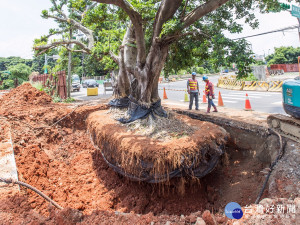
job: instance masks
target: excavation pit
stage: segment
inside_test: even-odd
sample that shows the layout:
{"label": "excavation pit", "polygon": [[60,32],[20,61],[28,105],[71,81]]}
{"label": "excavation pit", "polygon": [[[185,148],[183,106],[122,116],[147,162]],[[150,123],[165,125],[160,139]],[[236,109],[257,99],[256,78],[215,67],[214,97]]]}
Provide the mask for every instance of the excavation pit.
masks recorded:
{"label": "excavation pit", "polygon": [[[1,116],[6,118],[11,125],[12,135],[19,180],[28,183],[46,194],[67,210],[56,211],[42,198],[33,192],[22,187],[19,193],[12,192],[1,195],[0,216],[4,224],[9,224],[13,221],[25,222],[57,223],[70,223],[81,222],[86,224],[101,223],[110,224],[114,222],[149,224],[154,221],[164,223],[168,221],[175,223],[195,223],[197,218],[201,217],[207,222],[207,213],[203,214],[206,209],[213,213],[218,224],[225,224],[227,220],[223,213],[225,205],[229,202],[238,202],[242,207],[253,204],[259,193],[265,178],[260,171],[269,166],[278,153],[278,141],[277,137],[268,133],[265,127],[232,120],[220,119],[184,111],[177,111],[195,119],[208,120],[222,126],[230,134],[230,138],[225,146],[225,153],[214,170],[201,179],[185,178],[174,178],[163,184],[151,184],[143,182],[134,182],[117,173],[105,162],[99,149],[95,148],[91,140],[84,119],[94,111],[106,112],[106,105],[82,106],[76,110],[63,121],[54,126],[49,127],[54,123],[74,110],[74,105],[55,104],[50,102],[34,103],[29,103],[24,99],[20,100],[17,94],[23,88],[36,96],[47,97],[28,86],[22,87],[14,93],[12,91],[9,96],[2,98],[0,112]],[[262,198],[285,198],[294,199],[298,197],[297,180],[293,177],[297,170],[297,144],[285,139],[285,155],[273,172]],[[5,104],[11,100],[22,104]],[[255,141],[247,143],[247,138]],[[293,167],[294,173],[288,172]]]}

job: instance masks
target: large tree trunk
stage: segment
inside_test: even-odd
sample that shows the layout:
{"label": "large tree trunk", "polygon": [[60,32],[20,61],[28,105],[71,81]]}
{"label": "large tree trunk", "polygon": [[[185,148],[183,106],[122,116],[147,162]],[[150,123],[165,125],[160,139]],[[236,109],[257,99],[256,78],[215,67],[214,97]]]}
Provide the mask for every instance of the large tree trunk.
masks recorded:
{"label": "large tree trunk", "polygon": [[136,62],[137,52],[137,50],[134,44],[135,41],[134,30],[131,24],[128,27],[121,46],[120,47],[120,51],[119,55],[115,60],[119,66],[119,68],[118,75],[113,77],[115,82],[114,83],[114,93],[113,95],[115,99],[119,99],[126,98],[131,94],[131,83],[133,79],[132,72]]}
{"label": "large tree trunk", "polygon": [[159,77],[164,66],[168,52],[168,46],[166,45],[156,44],[151,47],[150,52],[147,58],[146,64],[142,70],[136,70],[134,76],[136,79],[136,86],[134,90],[132,90],[132,96],[142,105],[146,107],[150,107],[154,103],[160,100],[158,93],[158,85]]}
{"label": "large tree trunk", "polygon": [[128,123],[133,121],[137,119],[141,119],[145,118],[150,115],[157,115],[163,117],[167,116],[166,112],[162,109],[160,100],[158,92],[158,83],[159,77],[165,63],[168,51],[168,45],[164,45],[157,43],[151,47],[145,66],[141,70],[136,64],[134,71],[131,77],[131,67],[127,67],[127,74],[130,80],[132,77],[131,87],[130,91],[131,91],[130,99],[128,109],[129,119],[125,118],[118,120],[123,123]]}

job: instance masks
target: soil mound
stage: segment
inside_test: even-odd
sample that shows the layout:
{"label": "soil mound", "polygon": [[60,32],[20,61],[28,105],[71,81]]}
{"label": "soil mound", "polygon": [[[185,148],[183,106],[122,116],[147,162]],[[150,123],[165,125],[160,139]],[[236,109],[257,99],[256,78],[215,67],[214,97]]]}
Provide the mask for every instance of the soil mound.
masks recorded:
{"label": "soil mound", "polygon": [[117,121],[113,120],[107,111],[101,111],[90,114],[87,121],[90,133],[94,142],[99,148],[105,160],[115,171],[136,181],[145,181],[151,183],[156,183],[168,181],[172,178],[185,176],[196,177],[200,178],[211,172],[216,165],[220,157],[223,153],[224,147],[229,137],[228,133],[221,127],[211,123],[192,119],[186,116],[174,115],[173,120],[180,121],[192,128],[189,134],[165,140],[155,139],[135,132],[130,130],[125,126],[120,125]]}
{"label": "soil mound", "polygon": [[51,102],[52,102],[52,98],[44,92],[40,91],[35,88],[29,83],[25,83],[20,86],[14,89],[13,89],[8,93],[3,96],[0,100],[0,105],[2,106],[7,105],[11,105],[37,104],[47,104]]}

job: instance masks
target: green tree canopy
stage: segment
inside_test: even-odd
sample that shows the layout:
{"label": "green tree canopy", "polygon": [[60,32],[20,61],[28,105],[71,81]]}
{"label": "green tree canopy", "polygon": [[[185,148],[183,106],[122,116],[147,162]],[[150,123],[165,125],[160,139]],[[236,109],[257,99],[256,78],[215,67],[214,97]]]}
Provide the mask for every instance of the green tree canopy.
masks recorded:
{"label": "green tree canopy", "polygon": [[13,66],[10,66],[8,69],[10,73],[9,78],[10,80],[14,80],[15,84],[15,88],[18,84],[20,84],[25,81],[28,81],[29,76],[31,72],[31,68],[25,64],[21,63],[18,64]]}
{"label": "green tree canopy", "polygon": [[266,57],[266,59],[268,63],[268,65],[277,64],[294,64],[298,63],[298,56],[300,56],[300,47],[295,48],[290,46],[291,47],[283,47],[275,48],[275,52],[272,54]]}

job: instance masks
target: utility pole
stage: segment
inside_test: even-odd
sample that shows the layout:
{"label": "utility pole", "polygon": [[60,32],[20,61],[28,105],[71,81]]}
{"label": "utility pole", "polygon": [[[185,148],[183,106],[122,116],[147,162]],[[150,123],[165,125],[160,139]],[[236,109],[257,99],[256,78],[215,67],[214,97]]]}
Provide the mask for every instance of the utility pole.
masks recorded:
{"label": "utility pole", "polygon": [[45,54],[45,61],[44,66],[45,64],[44,74],[47,74],[48,73],[47,68],[48,60],[46,52]]}
{"label": "utility pole", "polygon": [[[68,98],[72,97],[71,96],[71,65],[72,55],[71,50],[72,44],[69,44],[68,47],[70,49],[68,53],[68,78],[67,93]],[[70,29],[70,42],[72,39],[72,29]]]}
{"label": "utility pole", "polygon": [[82,54],[82,78],[86,77],[85,76],[84,63],[84,58],[85,56],[83,52]]}
{"label": "utility pole", "polygon": [[296,18],[298,19],[299,26],[298,28],[299,38],[299,42],[300,40],[300,18]]}

